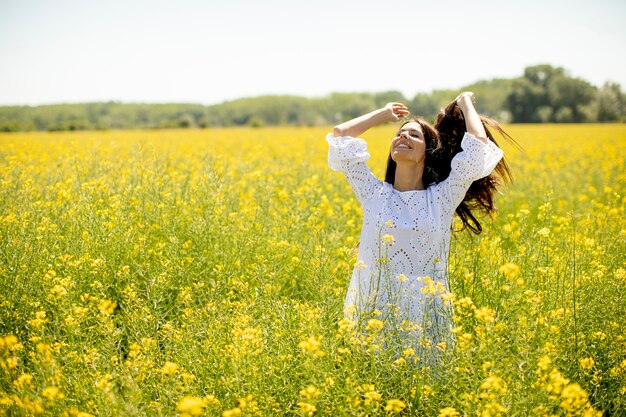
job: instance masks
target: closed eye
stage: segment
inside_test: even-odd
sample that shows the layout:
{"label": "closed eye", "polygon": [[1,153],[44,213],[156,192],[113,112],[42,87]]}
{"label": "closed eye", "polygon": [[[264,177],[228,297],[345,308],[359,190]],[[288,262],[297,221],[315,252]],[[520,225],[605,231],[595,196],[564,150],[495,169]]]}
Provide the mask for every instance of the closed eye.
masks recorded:
{"label": "closed eye", "polygon": [[[416,131],[412,131],[408,132],[409,134],[409,135],[414,136],[418,136],[418,132]],[[408,131],[399,131],[397,134],[397,136],[400,136],[403,132],[407,132]]]}
{"label": "closed eye", "polygon": [[[418,138],[419,140],[419,136],[418,133],[414,132],[410,133],[409,132],[409,136],[410,136],[414,138]],[[400,137],[402,133],[401,131],[400,133],[398,133],[397,137]]]}

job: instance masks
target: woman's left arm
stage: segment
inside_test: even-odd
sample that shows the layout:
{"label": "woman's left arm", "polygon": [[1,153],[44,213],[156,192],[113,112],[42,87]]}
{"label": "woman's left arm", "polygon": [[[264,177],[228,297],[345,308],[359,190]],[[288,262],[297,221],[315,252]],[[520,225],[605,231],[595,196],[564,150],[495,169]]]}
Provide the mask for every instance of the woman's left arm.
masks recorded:
{"label": "woman's left arm", "polygon": [[465,119],[466,127],[466,131],[473,136],[485,143],[489,140],[487,137],[486,132],[479,115],[474,107],[475,95],[471,92],[463,92],[455,100],[462,112]]}
{"label": "woman's left arm", "polygon": [[473,94],[469,92],[464,92],[457,97],[456,101],[464,115],[466,126],[466,133],[462,139],[461,144],[462,151],[456,154],[451,162],[451,171],[448,177],[437,186],[444,191],[445,198],[441,201],[453,213],[464,198],[472,182],[480,179],[490,174],[504,155],[502,150],[492,141],[488,137],[484,126],[473,104]]}

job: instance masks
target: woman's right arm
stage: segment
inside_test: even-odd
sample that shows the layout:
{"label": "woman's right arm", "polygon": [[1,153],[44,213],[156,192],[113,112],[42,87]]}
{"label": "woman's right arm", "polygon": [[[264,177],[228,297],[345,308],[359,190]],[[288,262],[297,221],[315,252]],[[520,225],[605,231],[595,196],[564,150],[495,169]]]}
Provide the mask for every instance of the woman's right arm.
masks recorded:
{"label": "woman's right arm", "polygon": [[334,137],[346,136],[357,137],[372,127],[383,123],[397,121],[409,114],[409,112],[406,106],[400,103],[389,103],[384,107],[343,123],[334,127],[333,132]]}
{"label": "woman's right arm", "polygon": [[366,163],[370,156],[367,150],[367,142],[357,137],[370,128],[381,123],[398,120],[409,113],[407,108],[399,103],[388,103],[385,107],[341,124],[335,127],[332,134],[328,134],[326,138],[329,145],[328,161],[331,169],[343,172],[362,206],[375,192],[376,188],[381,186],[382,182],[371,172]]}

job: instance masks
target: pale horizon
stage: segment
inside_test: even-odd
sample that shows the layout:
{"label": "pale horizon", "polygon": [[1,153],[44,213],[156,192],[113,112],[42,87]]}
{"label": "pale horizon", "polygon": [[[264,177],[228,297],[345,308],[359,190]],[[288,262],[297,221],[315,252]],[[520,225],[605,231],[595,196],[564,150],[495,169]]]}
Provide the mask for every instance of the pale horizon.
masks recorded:
{"label": "pale horizon", "polygon": [[271,0],[261,3],[237,0],[227,4],[189,0],[174,3],[141,1],[81,2],[75,0],[11,2],[0,0],[0,105],[32,105],[95,102],[216,104],[228,100],[265,95],[293,95],[314,98],[337,92],[374,92],[398,90],[409,100],[417,93],[441,89],[456,89],[480,80],[519,77],[527,66],[545,64],[564,68],[571,76],[581,78],[598,87],[609,81],[626,87],[626,4],[618,1],[554,1],[547,4],[537,1],[503,3],[492,1],[464,2],[449,0],[436,3],[400,0],[392,4],[350,1],[334,2],[328,0],[301,4],[280,0]]}

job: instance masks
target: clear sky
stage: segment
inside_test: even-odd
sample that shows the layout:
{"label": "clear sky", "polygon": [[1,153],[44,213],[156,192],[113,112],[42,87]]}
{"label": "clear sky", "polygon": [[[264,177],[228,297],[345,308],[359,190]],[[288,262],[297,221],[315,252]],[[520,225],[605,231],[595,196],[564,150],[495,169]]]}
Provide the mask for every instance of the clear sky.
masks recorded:
{"label": "clear sky", "polygon": [[128,102],[192,102],[208,104],[242,97],[266,94],[291,94],[320,97],[331,92],[400,90],[410,99],[415,93],[440,88],[456,88],[481,79],[520,76],[527,65],[546,63],[563,67],[571,74],[599,86],[608,80],[618,82],[626,90],[626,0],[474,0],[392,0],[388,1],[294,0],[147,0],[0,0],[0,104],[34,104],[114,100]]}

